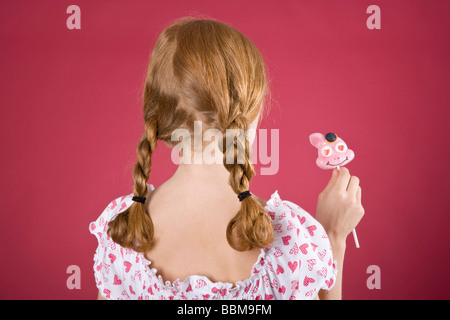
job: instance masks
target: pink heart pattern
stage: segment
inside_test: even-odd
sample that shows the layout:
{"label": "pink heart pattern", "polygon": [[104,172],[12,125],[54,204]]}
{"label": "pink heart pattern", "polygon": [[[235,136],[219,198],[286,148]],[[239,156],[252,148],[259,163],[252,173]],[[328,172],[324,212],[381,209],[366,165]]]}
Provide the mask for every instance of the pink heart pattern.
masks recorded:
{"label": "pink heart pattern", "polygon": [[276,270],[276,274],[278,275],[284,273],[284,268],[282,266],[278,265]]}
{"label": "pink heart pattern", "polygon": [[310,235],[313,236],[314,236],[314,231],[318,228],[314,225],[310,225],[312,226],[308,226],[307,229]]}
{"label": "pink heart pattern", "polygon": [[276,192],[266,204],[267,212],[273,223],[275,241],[263,250],[258,260],[251,269],[251,277],[235,284],[224,282],[214,282],[201,275],[188,276],[184,281],[177,280],[171,283],[163,280],[156,269],[149,267],[150,262],[142,254],[114,243],[107,234],[108,224],[115,215],[124,210],[132,204],[132,194],[115,199],[109,204],[97,220],[89,224],[89,231],[97,237],[99,247],[94,257],[94,275],[97,286],[104,297],[108,299],[165,299],[169,300],[182,299],[253,299],[257,300],[288,299],[314,299],[320,289],[331,289],[335,282],[337,270],[328,238],[322,226],[311,216],[297,205],[280,199]]}
{"label": "pink heart pattern", "polygon": [[305,255],[308,253],[307,249],[309,246],[309,244],[307,243],[302,243],[304,244],[300,245],[300,247],[299,247],[301,252]]}
{"label": "pink heart pattern", "polygon": [[298,265],[298,262],[296,261],[292,262],[290,261],[289,260],[288,265],[291,270],[293,274],[296,269]]}
{"label": "pink heart pattern", "polygon": [[311,278],[307,276],[305,276],[303,283],[303,284],[305,287],[309,285],[310,283],[314,283],[315,282],[314,278]]}
{"label": "pink heart pattern", "polygon": [[196,281],[196,285],[195,288],[199,288],[203,287],[207,285],[205,281],[200,279]]}
{"label": "pink heart pattern", "polygon": [[110,257],[111,263],[112,265],[116,259],[116,256],[114,254],[110,253],[111,254],[108,254],[109,259]]}
{"label": "pink heart pattern", "polygon": [[289,234],[288,236],[282,237],[283,244],[285,245],[289,245],[289,241],[291,238],[291,237]]}
{"label": "pink heart pattern", "polygon": [[124,263],[125,269],[125,271],[127,274],[130,270],[132,266],[132,265],[129,261],[125,261]]}

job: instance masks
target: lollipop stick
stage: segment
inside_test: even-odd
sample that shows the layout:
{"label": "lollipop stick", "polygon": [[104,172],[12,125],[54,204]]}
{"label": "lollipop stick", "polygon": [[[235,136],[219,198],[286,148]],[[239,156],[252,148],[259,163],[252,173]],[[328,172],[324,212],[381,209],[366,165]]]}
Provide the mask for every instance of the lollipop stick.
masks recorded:
{"label": "lollipop stick", "polygon": [[357,236],[356,231],[357,230],[353,229],[352,232],[354,240],[356,247],[356,248],[360,248],[359,242]]}
{"label": "lollipop stick", "polygon": [[[359,242],[358,239],[356,232],[356,229],[353,229],[352,232],[356,248],[360,248]],[[338,172],[340,170],[340,166],[338,164],[337,168]]]}

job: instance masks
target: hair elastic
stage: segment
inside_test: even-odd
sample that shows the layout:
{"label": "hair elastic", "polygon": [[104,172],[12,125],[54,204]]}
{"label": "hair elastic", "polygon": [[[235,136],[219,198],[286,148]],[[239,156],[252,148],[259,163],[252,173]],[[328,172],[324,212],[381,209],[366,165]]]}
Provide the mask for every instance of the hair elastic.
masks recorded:
{"label": "hair elastic", "polygon": [[146,198],[147,197],[142,197],[134,196],[132,199],[133,201],[138,202],[144,204],[145,204]]}
{"label": "hair elastic", "polygon": [[245,191],[239,194],[238,197],[240,202],[241,202],[246,198],[250,196],[251,196],[251,195],[250,191],[246,190],[248,191]]}

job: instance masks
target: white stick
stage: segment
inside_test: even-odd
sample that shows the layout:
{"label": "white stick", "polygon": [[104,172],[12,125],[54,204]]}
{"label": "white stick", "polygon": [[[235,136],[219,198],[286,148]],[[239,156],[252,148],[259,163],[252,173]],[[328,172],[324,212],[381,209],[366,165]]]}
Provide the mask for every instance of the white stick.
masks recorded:
{"label": "white stick", "polygon": [[[359,242],[358,239],[356,232],[356,229],[353,229],[352,232],[356,248],[360,248]],[[337,168],[338,172],[340,170],[340,166],[338,164]]]}
{"label": "white stick", "polygon": [[353,229],[352,232],[354,240],[356,247],[356,248],[360,248],[359,242],[357,237],[356,230],[357,229]]}

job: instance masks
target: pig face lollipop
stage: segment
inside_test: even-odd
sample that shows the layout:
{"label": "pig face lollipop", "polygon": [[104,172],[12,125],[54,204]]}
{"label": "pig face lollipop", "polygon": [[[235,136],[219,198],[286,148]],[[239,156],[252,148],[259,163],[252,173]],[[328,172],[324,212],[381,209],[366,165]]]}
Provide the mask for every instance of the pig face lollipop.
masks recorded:
{"label": "pig face lollipop", "polygon": [[334,133],[328,133],[324,136],[323,134],[319,133],[312,133],[309,138],[312,145],[318,149],[318,157],[316,161],[317,166],[322,169],[329,169],[338,168],[347,164],[354,159],[354,152],[348,148],[345,142]]}

